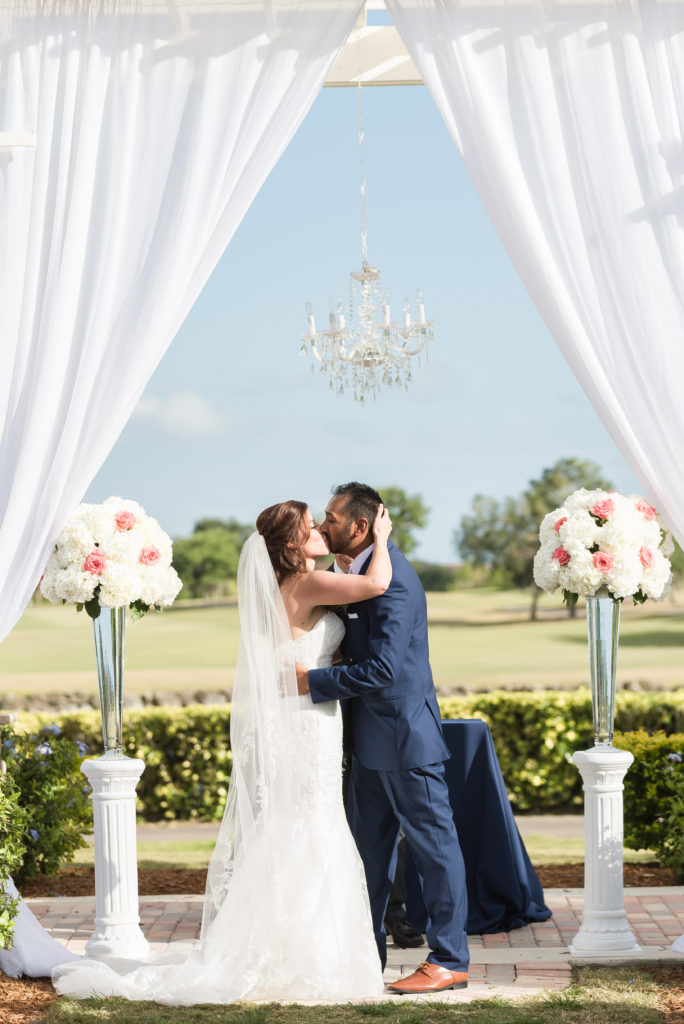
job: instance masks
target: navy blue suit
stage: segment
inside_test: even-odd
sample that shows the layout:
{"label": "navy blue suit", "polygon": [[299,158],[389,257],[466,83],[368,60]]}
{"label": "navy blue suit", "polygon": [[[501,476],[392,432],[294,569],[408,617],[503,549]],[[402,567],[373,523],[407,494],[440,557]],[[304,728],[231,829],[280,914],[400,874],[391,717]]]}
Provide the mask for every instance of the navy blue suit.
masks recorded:
{"label": "navy blue suit", "polygon": [[[397,836],[401,824],[420,877],[428,916],[427,939],[431,951],[427,959],[455,972],[468,969],[466,885],[464,868],[442,765],[450,756],[442,735],[439,711],[429,662],[426,597],[414,569],[394,545],[389,544],[393,575],[388,590],[379,597],[347,606],[343,664],[309,671],[309,685],[313,703],[341,699],[352,737],[354,753],[348,795],[348,819],[365,867],[376,938],[383,967],[386,960],[384,917],[392,882]],[[360,572],[367,569],[370,555]]]}

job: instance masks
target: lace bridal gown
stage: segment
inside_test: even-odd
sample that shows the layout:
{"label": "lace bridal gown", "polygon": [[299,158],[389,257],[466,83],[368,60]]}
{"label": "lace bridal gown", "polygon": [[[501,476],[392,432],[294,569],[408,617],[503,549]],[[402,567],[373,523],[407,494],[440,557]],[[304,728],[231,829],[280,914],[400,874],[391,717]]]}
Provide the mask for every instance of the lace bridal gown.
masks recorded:
{"label": "lace bridal gown", "polygon": [[337,615],[327,611],[310,632],[293,641],[262,538],[255,533],[245,546],[241,562],[240,589],[241,644],[231,711],[232,778],[223,824],[209,870],[200,946],[189,952],[165,955],[144,963],[83,960],[58,967],[52,976],[57,992],[76,998],[113,995],[180,1005],[214,1002],[293,1000],[344,1001],[382,995],[382,974],[375,942],[362,864],[346,822],[341,787],[341,712],[339,702],[317,704],[296,693],[295,660],[312,667],[328,666],[345,630]]}

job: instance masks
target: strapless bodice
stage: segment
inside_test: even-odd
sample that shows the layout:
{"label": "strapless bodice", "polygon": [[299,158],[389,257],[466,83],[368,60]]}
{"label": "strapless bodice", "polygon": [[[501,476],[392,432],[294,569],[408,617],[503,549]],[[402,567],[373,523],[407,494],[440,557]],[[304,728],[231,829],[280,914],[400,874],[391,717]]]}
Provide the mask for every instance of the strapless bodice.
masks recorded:
{"label": "strapless bodice", "polygon": [[333,655],[344,636],[345,628],[341,620],[334,612],[328,611],[315,624],[312,629],[290,642],[289,648],[295,660],[309,668],[319,668],[331,666]]}

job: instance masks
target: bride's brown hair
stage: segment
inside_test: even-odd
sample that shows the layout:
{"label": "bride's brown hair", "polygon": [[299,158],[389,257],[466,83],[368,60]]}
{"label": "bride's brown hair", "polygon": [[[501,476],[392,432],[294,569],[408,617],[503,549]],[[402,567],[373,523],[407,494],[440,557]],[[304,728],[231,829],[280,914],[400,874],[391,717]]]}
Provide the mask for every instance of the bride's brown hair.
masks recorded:
{"label": "bride's brown hair", "polygon": [[[301,545],[307,541],[310,532],[306,516],[308,505],[297,500],[288,500],[269,507],[260,513],[256,521],[256,529],[264,538],[268,552],[278,583],[282,583],[289,575],[304,571],[305,559],[301,552]],[[302,538],[302,526],[307,534]]]}

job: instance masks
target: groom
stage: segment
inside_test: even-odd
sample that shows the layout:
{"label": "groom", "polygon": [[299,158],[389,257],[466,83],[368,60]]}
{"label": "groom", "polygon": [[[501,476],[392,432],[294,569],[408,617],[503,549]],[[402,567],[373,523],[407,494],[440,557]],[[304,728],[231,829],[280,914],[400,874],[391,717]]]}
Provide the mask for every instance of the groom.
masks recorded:
{"label": "groom", "polygon": [[[467,987],[468,951],[466,931],[466,890],[464,866],[451,810],[443,762],[450,756],[442,736],[439,711],[428,656],[426,596],[414,569],[391,542],[389,546],[393,573],[389,589],[379,597],[347,606],[343,664],[309,671],[297,665],[299,693],[310,692],[313,702],[346,700],[354,750],[348,796],[348,819],[365,868],[376,939],[383,968],[386,962],[386,936],[383,922],[392,882],[397,838],[401,826],[419,873],[428,915],[427,940],[431,953],[411,976],[390,986],[391,991],[409,994]],[[350,572],[365,573],[373,544],[372,526],[381,497],[372,487],[354,482],[335,488],[320,529],[333,553],[352,557]]]}

